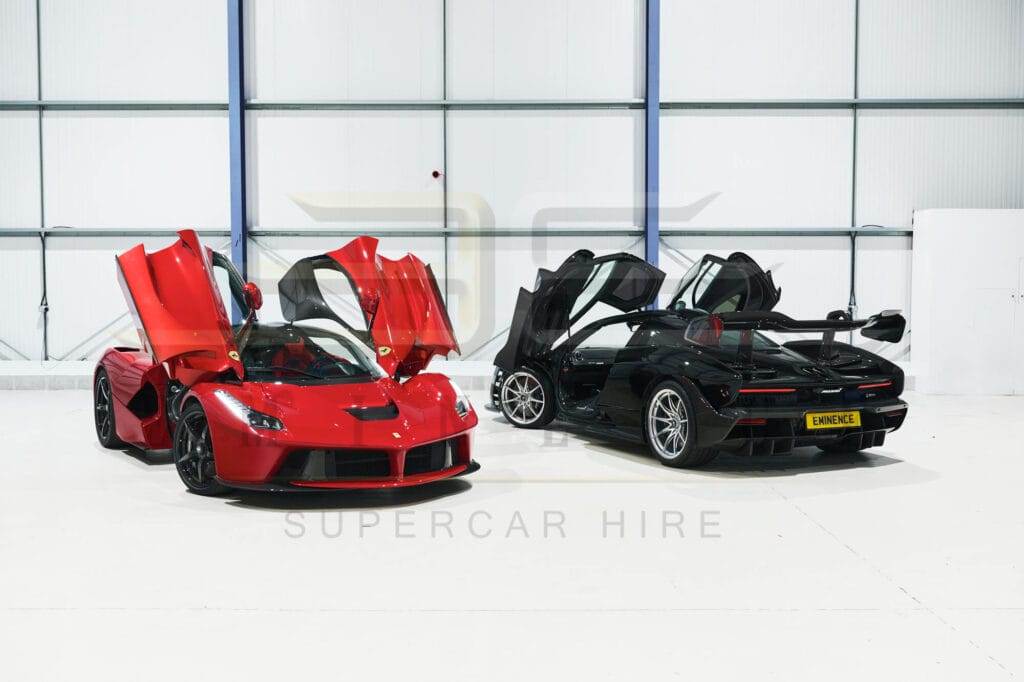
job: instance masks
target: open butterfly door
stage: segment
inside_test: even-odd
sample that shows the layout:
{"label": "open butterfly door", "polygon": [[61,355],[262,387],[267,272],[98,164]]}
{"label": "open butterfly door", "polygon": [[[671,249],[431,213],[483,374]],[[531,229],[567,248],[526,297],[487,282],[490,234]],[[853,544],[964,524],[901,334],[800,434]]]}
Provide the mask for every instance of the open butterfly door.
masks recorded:
{"label": "open butterfly door", "polygon": [[[435,355],[447,356],[452,351],[459,352],[459,347],[432,269],[412,254],[393,260],[377,255],[378,239],[363,235],[334,251],[300,260],[291,267],[279,283],[282,313],[287,320],[331,319],[341,324],[374,349],[378,362],[392,377],[407,377],[422,371]],[[351,285],[363,317],[364,326],[351,325],[327,303],[315,275],[316,271],[325,269],[341,272]]]}

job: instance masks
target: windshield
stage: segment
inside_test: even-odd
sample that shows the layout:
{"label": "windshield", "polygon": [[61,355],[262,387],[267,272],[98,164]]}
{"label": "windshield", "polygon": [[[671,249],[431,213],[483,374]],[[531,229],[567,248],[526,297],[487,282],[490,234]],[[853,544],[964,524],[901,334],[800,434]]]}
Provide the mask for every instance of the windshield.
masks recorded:
{"label": "windshield", "polygon": [[252,326],[241,355],[247,380],[292,383],[343,383],[375,380],[387,376],[367,349],[355,338],[307,325],[257,325]]}

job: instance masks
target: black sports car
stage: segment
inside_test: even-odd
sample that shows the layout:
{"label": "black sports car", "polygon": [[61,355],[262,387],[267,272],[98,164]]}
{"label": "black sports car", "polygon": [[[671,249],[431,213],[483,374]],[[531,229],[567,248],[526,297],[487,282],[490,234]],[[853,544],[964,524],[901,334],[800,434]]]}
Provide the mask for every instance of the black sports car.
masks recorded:
{"label": "black sports car", "polygon": [[[521,428],[541,428],[557,418],[646,443],[653,454],[668,467],[696,467],[708,463],[720,451],[748,454],[776,454],[812,444],[826,451],[851,452],[883,444],[887,433],[901,427],[908,405],[899,399],[905,378],[900,367],[864,349],[835,340],[836,333],[857,330],[866,337],[891,343],[902,339],[906,321],[898,311],[885,311],[866,320],[852,320],[846,311],[836,310],[822,320],[795,320],[772,310],[782,294],[770,277],[746,254],[734,253],[726,259],[708,255],[688,271],[664,310],[646,310],[657,298],[665,273],[626,252],[599,257],[580,249],[555,271],[539,270],[535,291],[520,290],[507,343],[496,357],[491,400],[510,423]],[[624,313],[572,328],[599,302]],[[777,343],[762,332],[782,333],[821,332],[819,339]]]}

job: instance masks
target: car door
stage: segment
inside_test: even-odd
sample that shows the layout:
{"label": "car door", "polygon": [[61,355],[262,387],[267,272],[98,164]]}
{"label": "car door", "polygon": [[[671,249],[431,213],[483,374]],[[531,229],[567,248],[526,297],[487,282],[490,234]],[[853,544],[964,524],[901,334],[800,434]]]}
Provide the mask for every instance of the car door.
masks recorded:
{"label": "car door", "polygon": [[[407,377],[423,370],[435,354],[444,356],[453,351],[460,351],[446,308],[430,266],[410,253],[396,261],[377,255],[378,240],[364,235],[331,252],[297,261],[279,282],[282,313],[288,321],[322,318],[339,322],[374,350],[378,364],[393,377]],[[363,318],[361,324],[345,318],[326,302],[314,273],[325,268],[341,272],[350,284]]]}
{"label": "car door", "polygon": [[589,333],[581,341],[570,337],[565,343],[570,347],[561,355],[557,389],[560,404],[565,412],[581,417],[596,416],[600,410],[601,397],[609,376],[620,354],[634,335],[632,327],[624,320],[612,318],[598,327],[588,326]]}
{"label": "car door", "polygon": [[495,358],[495,364],[507,372],[545,354],[569,334],[573,326],[598,303],[603,303],[623,312],[641,309],[654,301],[665,275],[662,271],[631,254],[619,253],[598,257],[588,250],[579,250],[570,256],[556,271],[539,270],[535,290],[520,289],[507,341]]}
{"label": "car door", "polygon": [[669,304],[669,309],[690,309],[713,313],[744,311],[771,311],[777,303],[782,289],[775,287],[770,271],[764,271],[752,258],[740,252],[735,252],[726,259],[707,254],[685,274]]}
{"label": "car door", "polygon": [[116,257],[120,283],[143,345],[156,363],[164,363],[171,377],[189,385],[204,377],[232,369],[240,379],[244,376],[234,332],[216,282],[215,268],[222,268],[227,272],[234,301],[246,318],[250,317],[242,279],[226,258],[202,245],[193,230],[181,230],[177,241],[166,248],[147,253],[141,244]]}

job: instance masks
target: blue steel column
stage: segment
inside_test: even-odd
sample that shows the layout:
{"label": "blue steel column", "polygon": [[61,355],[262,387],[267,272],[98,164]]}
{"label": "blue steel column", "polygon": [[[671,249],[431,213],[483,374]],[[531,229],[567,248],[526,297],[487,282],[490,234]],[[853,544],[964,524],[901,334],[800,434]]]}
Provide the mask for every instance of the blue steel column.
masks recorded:
{"label": "blue steel column", "polygon": [[645,166],[644,223],[645,260],[654,265],[658,265],[659,237],[659,137],[660,113],[660,0],[646,0],[646,42],[645,125]]}
{"label": "blue steel column", "polygon": [[[247,279],[247,240],[245,152],[245,104],[242,0],[227,0],[228,22],[228,107],[230,151],[230,201],[231,259],[243,277]],[[234,314],[237,322],[239,311],[235,310]]]}

